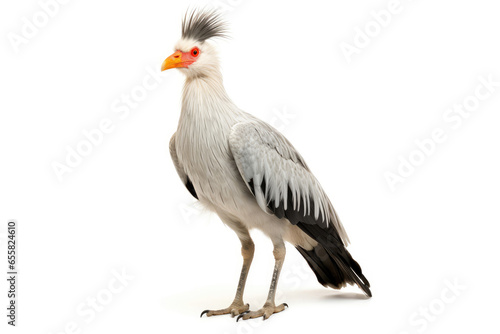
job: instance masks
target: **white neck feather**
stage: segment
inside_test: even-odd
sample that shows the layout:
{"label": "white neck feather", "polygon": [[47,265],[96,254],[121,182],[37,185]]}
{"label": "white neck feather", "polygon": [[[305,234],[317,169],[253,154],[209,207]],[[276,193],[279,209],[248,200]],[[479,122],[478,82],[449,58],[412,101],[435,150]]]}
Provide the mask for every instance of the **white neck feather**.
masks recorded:
{"label": "white neck feather", "polygon": [[237,108],[232,102],[227,94],[223,84],[222,75],[218,68],[214,67],[200,75],[186,77],[182,98],[182,109],[181,116],[188,117],[205,118],[220,117],[224,114],[237,112]]}

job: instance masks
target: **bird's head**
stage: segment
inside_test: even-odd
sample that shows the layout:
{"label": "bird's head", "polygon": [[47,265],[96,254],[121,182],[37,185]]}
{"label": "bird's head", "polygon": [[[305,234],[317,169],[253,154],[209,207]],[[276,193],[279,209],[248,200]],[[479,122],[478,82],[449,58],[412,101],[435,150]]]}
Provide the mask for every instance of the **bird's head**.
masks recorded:
{"label": "bird's head", "polygon": [[174,48],[174,53],[164,60],[161,69],[162,71],[173,68],[178,68],[189,77],[205,76],[211,72],[218,69],[218,60],[215,48],[206,40],[216,37],[226,37],[226,26],[218,13],[213,10],[194,10],[186,13],[182,23],[182,37],[177,43]]}

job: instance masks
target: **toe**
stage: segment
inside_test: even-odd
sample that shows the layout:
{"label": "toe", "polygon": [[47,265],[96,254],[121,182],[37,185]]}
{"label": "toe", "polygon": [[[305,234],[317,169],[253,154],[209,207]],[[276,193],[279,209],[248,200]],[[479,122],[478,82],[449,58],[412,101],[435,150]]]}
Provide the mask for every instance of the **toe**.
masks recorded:
{"label": "toe", "polygon": [[248,311],[249,309],[249,304],[245,304],[237,307],[233,307],[231,311],[231,316],[233,317],[239,315]]}
{"label": "toe", "polygon": [[264,320],[268,319],[272,314],[280,312],[284,310],[286,305],[287,308],[289,306],[288,305],[284,303],[277,306],[276,306],[269,304],[265,304],[264,307],[257,311],[247,312],[245,312],[241,314],[237,317],[237,322],[241,319],[246,320],[254,318],[263,317]]}
{"label": "toe", "polygon": [[288,304],[284,303],[282,304],[281,304],[275,307],[274,312],[275,313],[277,313],[282,311],[286,308],[284,307],[288,307]]}
{"label": "toe", "polygon": [[249,310],[249,304],[237,303],[232,303],[228,308],[216,310],[205,310],[201,313],[200,317],[201,317],[206,314],[207,317],[218,315],[231,314],[233,317],[237,315],[241,314]]}
{"label": "toe", "polygon": [[260,311],[245,312],[239,315],[237,319],[238,322],[241,319],[246,320],[262,316],[263,314],[262,310],[258,310]]}
{"label": "toe", "polygon": [[207,317],[210,317],[216,315],[221,315],[230,313],[231,308],[225,308],[227,309],[213,310],[205,310],[201,313],[200,317],[201,317],[206,314]]}

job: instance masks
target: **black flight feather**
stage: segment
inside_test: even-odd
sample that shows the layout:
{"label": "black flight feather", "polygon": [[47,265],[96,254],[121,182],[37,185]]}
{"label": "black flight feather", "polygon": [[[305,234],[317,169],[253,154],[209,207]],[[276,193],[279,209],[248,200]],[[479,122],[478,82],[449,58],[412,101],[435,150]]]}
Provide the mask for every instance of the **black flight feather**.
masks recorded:
{"label": "black flight feather", "polygon": [[363,274],[360,266],[352,257],[343,244],[338,234],[331,224],[328,228],[324,229],[317,225],[305,224],[299,222],[297,226],[312,238],[319,243],[311,250],[306,250],[299,246],[295,247],[306,260],[313,271],[316,275],[318,280],[322,285],[338,289],[346,285],[346,283],[358,285],[364,292],[367,296],[371,297],[370,284]]}
{"label": "black flight feather", "polygon": [[[324,286],[339,289],[347,284],[356,284],[364,291],[367,296],[371,297],[370,284],[363,274],[360,266],[352,257],[344,245],[336,229],[331,221],[326,224],[323,220],[321,214],[316,219],[313,214],[315,207],[315,203],[311,197],[308,204],[309,209],[306,213],[306,205],[302,204],[299,208],[294,208],[293,198],[293,194],[289,186],[288,188],[286,208],[284,199],[277,203],[272,198],[268,200],[267,207],[279,218],[285,218],[298,227],[311,238],[319,243],[311,250],[306,250],[299,246],[296,247],[316,275],[319,282]],[[267,195],[267,188],[264,175],[260,185],[261,191]],[[249,179],[248,183],[250,190],[255,195],[255,184],[253,179]]]}

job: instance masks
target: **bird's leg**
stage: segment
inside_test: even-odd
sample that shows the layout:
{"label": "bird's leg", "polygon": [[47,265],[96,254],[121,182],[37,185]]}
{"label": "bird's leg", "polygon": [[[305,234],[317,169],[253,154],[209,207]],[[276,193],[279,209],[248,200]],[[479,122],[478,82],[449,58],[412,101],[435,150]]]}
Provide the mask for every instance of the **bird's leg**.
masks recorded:
{"label": "bird's leg", "polygon": [[246,282],[250,266],[252,262],[254,253],[254,244],[248,233],[248,237],[240,237],[242,245],[241,251],[243,258],[243,263],[240,276],[238,285],[235,297],[233,301],[230,306],[224,309],[216,310],[206,310],[201,313],[201,317],[205,314],[208,316],[228,314],[231,314],[233,317],[249,310],[249,304],[245,304],[243,301],[243,295]]}
{"label": "bird's leg", "polygon": [[284,262],[286,251],[285,245],[282,239],[277,240],[273,240],[274,248],[273,252],[275,259],[275,264],[273,274],[269,291],[267,299],[263,307],[259,310],[246,313],[242,314],[238,316],[237,321],[241,318],[245,320],[262,316],[265,320],[269,318],[272,314],[280,312],[284,310],[287,305],[286,303],[281,304],[277,306],[275,304],[275,297],[277,286],[278,281],[281,269]]}

